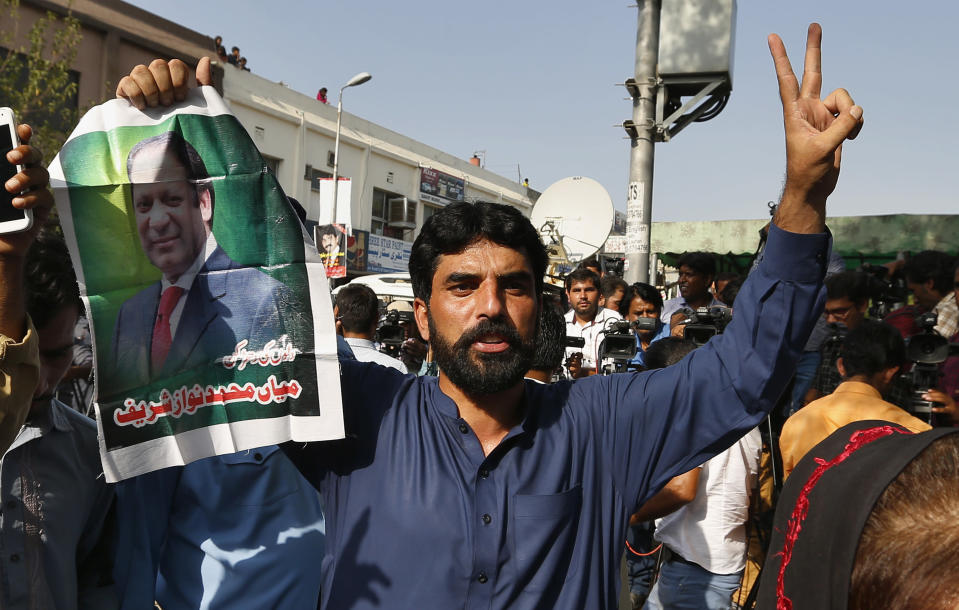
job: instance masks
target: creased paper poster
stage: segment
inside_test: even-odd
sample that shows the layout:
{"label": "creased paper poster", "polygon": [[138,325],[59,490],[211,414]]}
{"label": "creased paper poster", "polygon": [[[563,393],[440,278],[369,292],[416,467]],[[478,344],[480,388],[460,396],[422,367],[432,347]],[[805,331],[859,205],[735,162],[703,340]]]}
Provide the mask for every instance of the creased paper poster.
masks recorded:
{"label": "creased paper poster", "polygon": [[291,440],[310,441],[342,438],[343,429],[338,366],[332,312],[325,269],[313,247],[304,247],[305,231],[248,135],[212,87],[201,87],[173,109],[136,110],[124,100],[112,100],[87,112],[49,169],[56,202],[92,326],[97,382],[97,414],[102,462],[109,482],[174,465]]}

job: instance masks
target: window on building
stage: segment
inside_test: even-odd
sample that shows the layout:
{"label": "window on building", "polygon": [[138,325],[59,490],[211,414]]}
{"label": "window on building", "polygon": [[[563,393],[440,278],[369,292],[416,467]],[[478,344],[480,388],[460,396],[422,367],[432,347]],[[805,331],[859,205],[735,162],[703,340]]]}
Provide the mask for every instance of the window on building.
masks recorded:
{"label": "window on building", "polygon": [[375,188],[373,188],[371,231],[374,234],[399,239],[409,240],[412,235],[412,226],[415,226],[415,203],[406,201],[402,195]]}
{"label": "window on building", "polygon": [[277,158],[272,157],[265,155],[261,155],[270,173],[277,177],[279,165],[281,160]]}
{"label": "window on building", "polygon": [[441,207],[423,203],[423,213],[422,222],[424,223],[431,217],[436,213],[442,209]]}
{"label": "window on building", "polygon": [[310,165],[306,165],[305,169],[304,180],[309,180],[311,184],[311,191],[320,192],[320,179],[325,178],[332,178],[332,174],[328,172],[315,168]]}

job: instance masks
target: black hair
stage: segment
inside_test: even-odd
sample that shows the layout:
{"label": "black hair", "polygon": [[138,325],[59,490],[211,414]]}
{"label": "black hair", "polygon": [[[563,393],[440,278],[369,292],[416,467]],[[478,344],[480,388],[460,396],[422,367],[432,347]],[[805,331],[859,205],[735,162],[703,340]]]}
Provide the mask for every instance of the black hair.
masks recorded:
{"label": "black hair", "polygon": [[[131,173],[134,159],[143,149],[153,146],[157,146],[166,151],[172,152],[187,172],[187,177],[194,185],[198,193],[201,189],[209,192],[211,211],[214,206],[214,190],[211,184],[209,174],[201,157],[195,148],[178,132],[168,131],[140,141],[132,147],[127,157],[127,173],[132,182]],[[199,205],[199,199],[195,204]]]}
{"label": "black hair", "polygon": [[695,272],[710,276],[715,276],[716,268],[715,260],[712,254],[700,251],[686,252],[681,255],[676,266],[678,268],[683,266],[687,266]]}
{"label": "black hair", "polygon": [[600,293],[605,299],[614,296],[617,291],[620,290],[624,291],[624,296],[628,285],[623,279],[612,275],[606,275],[600,279]]}
{"label": "black hair", "polygon": [[719,299],[727,306],[732,307],[736,297],[742,286],[745,281],[738,274],[736,277],[729,279],[719,295]]}
{"label": "black hair", "polygon": [[517,250],[528,258],[533,275],[537,298],[542,294],[544,276],[548,263],[548,255],[538,233],[531,223],[518,209],[507,205],[482,201],[477,203],[459,202],[450,204],[427,219],[412,247],[409,264],[409,269],[415,296],[429,303],[433,278],[441,256],[463,252],[466,248],[480,240],[485,239],[499,245]]}
{"label": "black hair", "polygon": [[905,343],[899,331],[888,323],[868,319],[863,321],[844,338],[840,351],[847,378],[862,375],[870,377],[890,368],[903,365],[906,361],[905,352]]}
{"label": "black hair", "polygon": [[602,270],[602,267],[598,259],[595,255],[593,255],[584,259],[579,263],[578,268],[593,268]]}
{"label": "black hair", "polygon": [[240,50],[237,46],[233,46],[231,49],[231,54],[234,51],[239,52]]}
{"label": "black hair", "polygon": [[933,279],[933,288],[943,297],[953,289],[955,258],[943,252],[928,250],[917,253],[908,259],[903,267],[903,274],[910,283],[921,284]]}
{"label": "black hair", "polygon": [[620,302],[619,312],[623,317],[627,316],[633,300],[637,297],[651,304],[660,312],[662,312],[663,302],[662,296],[659,290],[647,283],[637,282],[628,286],[623,298]]}
{"label": "black hair", "polygon": [[317,226],[316,231],[317,236],[332,235],[339,238],[340,233],[334,225],[330,224],[326,224]]}
{"label": "black hair", "polygon": [[661,369],[679,362],[697,347],[693,341],[684,338],[676,337],[666,337],[650,344],[645,353],[644,359],[647,370]]}
{"label": "black hair", "polygon": [[600,276],[587,267],[580,266],[565,277],[565,288],[568,293],[574,282],[582,282],[591,281],[598,291],[600,289],[601,281]]}
{"label": "black hair", "polygon": [[374,291],[368,285],[351,283],[341,288],[336,296],[335,303],[337,310],[337,320],[341,323],[344,330],[353,333],[367,333],[376,324],[379,314],[379,301]]}
{"label": "black hair", "polygon": [[26,298],[26,309],[36,329],[42,329],[67,306],[76,306],[79,315],[84,310],[80,297],[75,274],[67,247],[62,237],[51,228],[44,228],[31,246],[26,257],[24,283]]}
{"label": "black hair", "polygon": [[855,304],[860,305],[868,300],[870,291],[870,284],[869,279],[864,272],[853,270],[847,270],[827,277],[824,282],[826,287],[827,299],[831,300],[836,299],[847,298]]}
{"label": "black hair", "polygon": [[544,304],[541,309],[538,321],[537,338],[533,361],[529,368],[533,370],[554,371],[561,365],[565,351],[566,324],[563,317],[554,306]]}

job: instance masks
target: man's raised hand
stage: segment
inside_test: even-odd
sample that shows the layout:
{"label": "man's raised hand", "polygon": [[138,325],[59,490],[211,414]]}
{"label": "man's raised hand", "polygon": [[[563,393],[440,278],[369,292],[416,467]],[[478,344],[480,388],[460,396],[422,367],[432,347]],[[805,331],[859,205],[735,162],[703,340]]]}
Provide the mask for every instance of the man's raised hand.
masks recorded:
{"label": "man's raised hand", "polygon": [[777,34],[771,34],[768,39],[769,48],[775,64],[783,110],[787,160],[787,175],[776,223],[781,228],[795,232],[822,232],[825,221],[825,201],[835,188],[839,173],[843,141],[856,138],[863,124],[861,107],[856,105],[845,89],[836,89],[824,99],[820,99],[822,82],[821,63],[821,47],[822,31],[820,25],[813,22],[808,29],[803,78],[801,85],[793,72],[783,42]]}
{"label": "man's raised hand", "polygon": [[[173,59],[168,62],[160,59],[154,59],[149,66],[139,65],[133,68],[130,74],[122,78],[116,90],[116,97],[128,99],[136,108],[142,110],[148,107],[169,106],[185,99],[190,85],[190,75],[188,66],[180,59]],[[196,81],[198,85],[212,85],[212,75],[210,61],[208,57],[202,57],[197,64]]]}
{"label": "man's raised hand", "polygon": [[13,196],[12,203],[16,209],[33,209],[33,224],[31,229],[18,233],[0,235],[0,257],[11,257],[22,260],[30,245],[43,226],[53,205],[53,197],[48,188],[49,174],[42,164],[42,152],[29,144],[33,130],[26,124],[17,125],[17,133],[21,144],[7,153],[6,158],[9,163],[22,165],[24,169],[2,185]]}

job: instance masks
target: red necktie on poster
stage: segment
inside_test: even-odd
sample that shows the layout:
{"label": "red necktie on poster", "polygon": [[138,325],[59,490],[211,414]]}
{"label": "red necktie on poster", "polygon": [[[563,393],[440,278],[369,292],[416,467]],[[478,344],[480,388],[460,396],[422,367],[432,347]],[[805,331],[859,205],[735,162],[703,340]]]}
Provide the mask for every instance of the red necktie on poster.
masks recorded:
{"label": "red necktie on poster", "polygon": [[170,324],[170,316],[184,292],[183,288],[176,286],[171,286],[162,292],[152,337],[151,352],[151,358],[152,368],[154,372],[160,371],[164,364],[172,343],[172,336]]}

